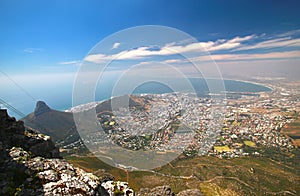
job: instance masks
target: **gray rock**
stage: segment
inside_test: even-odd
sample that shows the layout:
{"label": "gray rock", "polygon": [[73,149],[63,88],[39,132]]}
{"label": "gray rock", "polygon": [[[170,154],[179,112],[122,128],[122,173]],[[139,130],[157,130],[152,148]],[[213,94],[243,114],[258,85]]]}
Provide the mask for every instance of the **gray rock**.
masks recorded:
{"label": "gray rock", "polygon": [[166,186],[160,186],[152,189],[146,188],[141,189],[136,195],[139,196],[175,196],[174,192],[172,191],[170,187]]}
{"label": "gray rock", "polygon": [[51,170],[46,170],[42,172],[40,172],[38,173],[38,177],[42,180],[44,180],[46,182],[53,182],[58,180],[58,176],[57,172],[53,171],[55,170],[49,169]]}
{"label": "gray rock", "polygon": [[21,148],[13,147],[14,148],[10,149],[9,156],[14,160],[19,162],[26,161],[29,159],[29,153],[25,151]]}
{"label": "gray rock", "polygon": [[127,182],[115,181],[105,181],[107,182],[103,182],[101,185],[107,192],[109,196],[113,196],[117,193],[119,195],[130,196],[134,196],[134,191],[129,187]]}

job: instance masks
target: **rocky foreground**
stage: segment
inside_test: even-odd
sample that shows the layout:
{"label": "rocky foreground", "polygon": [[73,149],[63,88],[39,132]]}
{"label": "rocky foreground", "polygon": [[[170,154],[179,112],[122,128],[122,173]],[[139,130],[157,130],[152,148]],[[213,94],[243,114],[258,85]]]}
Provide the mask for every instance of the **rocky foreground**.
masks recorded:
{"label": "rocky foreground", "polygon": [[[0,195],[64,195],[96,195],[111,196],[118,195],[131,196],[135,195],[139,196],[152,195],[171,196],[175,195],[168,186],[163,186],[152,189],[145,188],[135,193],[129,186],[127,182],[114,181],[113,177],[109,175],[98,177],[79,168],[75,167],[60,157],[58,149],[54,144],[49,136],[44,135],[32,130],[26,130],[22,121],[16,121],[14,117],[9,117],[6,110],[0,110]],[[203,195],[197,190],[187,190],[177,194],[182,196],[187,195]]]}
{"label": "rocky foreground", "polygon": [[[90,173],[88,173],[68,163],[59,156],[59,152],[49,136],[43,135],[30,130],[25,130],[24,126],[22,121],[17,121],[13,118],[8,116],[6,110],[0,110],[0,195],[114,195],[115,191],[123,195],[134,195],[133,190],[129,188],[127,183],[117,182],[111,181],[111,178],[103,177],[102,179]],[[119,187],[114,185],[118,183]]]}

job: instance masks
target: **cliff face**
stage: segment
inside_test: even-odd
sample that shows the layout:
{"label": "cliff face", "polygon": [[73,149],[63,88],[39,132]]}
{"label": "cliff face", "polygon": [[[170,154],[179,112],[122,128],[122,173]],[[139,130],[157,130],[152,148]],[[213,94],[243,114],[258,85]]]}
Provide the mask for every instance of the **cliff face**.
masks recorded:
{"label": "cliff face", "polygon": [[[59,157],[59,153],[57,149],[49,136],[26,130],[25,129],[22,121],[17,121],[13,118],[8,116],[6,110],[0,110],[0,195],[74,195],[112,195],[115,190],[110,191],[101,186],[111,179],[101,179],[94,175],[86,172],[81,169],[75,167]],[[126,188],[127,194],[125,195],[133,195],[133,191],[125,184],[122,188]]]}

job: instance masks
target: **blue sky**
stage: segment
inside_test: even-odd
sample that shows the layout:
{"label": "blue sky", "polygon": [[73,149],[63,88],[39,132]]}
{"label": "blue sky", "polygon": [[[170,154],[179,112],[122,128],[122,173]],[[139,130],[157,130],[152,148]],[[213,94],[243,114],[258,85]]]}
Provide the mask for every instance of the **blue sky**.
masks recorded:
{"label": "blue sky", "polygon": [[[29,98],[14,82],[18,84],[36,99],[49,100],[58,110],[66,106],[58,105],[58,97],[71,100],[72,84],[75,75],[79,68],[79,63],[85,59],[94,62],[99,61],[99,57],[108,59],[127,52],[127,60],[137,59],[137,57],[147,58],[154,56],[158,58],[164,57],[164,61],[176,66],[184,66],[185,62],[165,55],[165,48],[169,43],[160,46],[154,54],[151,48],[139,47],[122,51],[122,43],[117,42],[111,43],[117,50],[113,50],[116,54],[104,54],[100,53],[96,56],[87,55],[92,48],[100,41],[110,35],[124,29],[141,25],[161,25],[171,27],[185,32],[197,39],[197,43],[190,43],[183,45],[171,45],[172,49],[182,52],[193,52],[196,47],[205,47],[219,66],[226,77],[238,75],[251,76],[258,76],[271,74],[267,70],[272,70],[274,76],[287,77],[290,73],[297,80],[300,60],[300,16],[299,12],[300,2],[295,0],[281,1],[277,0],[229,1],[167,0],[163,1],[155,0],[112,0],[108,1],[58,0],[54,1],[28,0],[1,0],[0,5],[0,71],[1,91],[5,92],[1,99],[10,100],[10,104],[17,105],[22,111],[22,106],[29,104],[31,108],[35,100],[20,100],[20,96]],[[14,88],[20,94],[12,93]],[[145,63],[141,59],[140,63]],[[57,88],[58,84],[62,88]]]}
{"label": "blue sky", "polygon": [[11,74],[27,72],[31,73],[38,72],[75,71],[76,69],[67,65],[63,66],[59,62],[68,62],[82,60],[88,52],[98,41],[115,32],[130,27],[149,24],[170,26],[186,32],[201,41],[215,41],[219,39],[231,39],[237,36],[258,35],[266,34],[272,36],[294,30],[300,29],[300,19],[298,9],[300,5],[299,1],[173,1],[142,1],[138,0],[120,1],[46,1],[30,0],[26,1],[5,0],[0,2],[0,23],[1,27],[0,36],[0,65],[2,70]]}

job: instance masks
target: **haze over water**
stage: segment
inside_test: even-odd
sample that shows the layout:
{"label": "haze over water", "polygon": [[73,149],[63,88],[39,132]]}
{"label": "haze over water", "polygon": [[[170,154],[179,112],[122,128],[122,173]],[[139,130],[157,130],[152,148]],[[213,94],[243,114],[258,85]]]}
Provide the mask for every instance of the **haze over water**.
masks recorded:
{"label": "haze over water", "polygon": [[[72,107],[72,83],[67,83],[61,86],[60,84],[61,88],[57,88],[57,84],[55,82],[51,85],[47,86],[47,89],[52,88],[54,91],[44,91],[40,89],[33,91],[34,96],[41,97],[51,108],[62,111],[68,109]],[[21,101],[11,99],[10,102],[15,108],[19,109],[22,113],[27,114],[33,112],[35,105],[35,100],[30,99],[26,94],[18,89],[12,85],[9,86],[16,91],[7,91],[4,93],[2,93],[2,97],[6,98],[13,97],[22,97]],[[229,92],[261,92],[270,91],[271,89],[264,86],[246,82],[231,80],[224,80],[225,89]],[[132,94],[141,94],[143,93],[154,94],[169,93],[174,91],[163,84],[153,82],[151,83],[146,83],[137,87]],[[97,89],[95,93],[95,101],[102,101],[111,98],[113,86],[114,85],[113,81],[106,81],[104,86],[97,86]],[[207,86],[206,80],[202,78],[189,78],[190,81],[193,87],[200,97],[208,94],[209,90]],[[173,79],[174,83],[180,87],[180,80]],[[20,119],[20,117],[11,111],[10,110],[10,115],[13,115]],[[180,89],[183,91],[186,89]]]}

